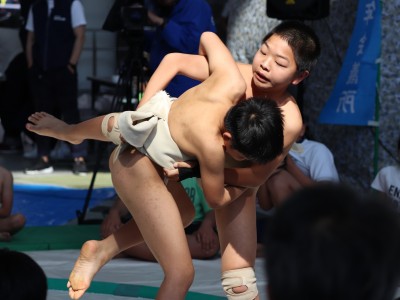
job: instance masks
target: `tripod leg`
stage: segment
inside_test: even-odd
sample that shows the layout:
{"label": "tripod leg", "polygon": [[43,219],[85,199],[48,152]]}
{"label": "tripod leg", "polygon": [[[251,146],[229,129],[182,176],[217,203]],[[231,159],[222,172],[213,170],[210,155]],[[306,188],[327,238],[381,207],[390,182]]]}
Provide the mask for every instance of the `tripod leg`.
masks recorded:
{"label": "tripod leg", "polygon": [[103,153],[105,152],[106,147],[108,143],[103,142],[99,144],[97,152],[97,156],[95,166],[93,172],[92,178],[89,186],[84,204],[82,211],[77,211],[78,224],[80,225],[85,224],[85,219],[91,198],[96,177],[101,164],[101,161],[103,157]]}

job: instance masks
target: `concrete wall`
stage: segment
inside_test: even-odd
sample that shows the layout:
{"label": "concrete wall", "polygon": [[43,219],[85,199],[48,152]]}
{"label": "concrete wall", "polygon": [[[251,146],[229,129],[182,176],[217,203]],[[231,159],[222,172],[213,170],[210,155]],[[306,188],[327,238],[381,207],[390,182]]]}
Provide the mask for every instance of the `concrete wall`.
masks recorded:
{"label": "concrete wall", "polygon": [[[323,50],[321,58],[316,69],[307,82],[304,100],[304,114],[309,117],[312,136],[324,143],[333,151],[338,169],[342,180],[363,189],[367,189],[374,177],[374,133],[370,127],[340,126],[318,124],[317,120],[320,113],[333,88],[350,40],[356,15],[358,0],[331,0],[331,7],[330,16],[325,20],[316,21],[309,23],[316,31],[321,38]],[[379,137],[383,145],[396,155],[397,140],[400,134],[400,110],[399,41],[398,37],[400,33],[400,0],[391,1],[382,1],[382,50],[380,99],[381,103]],[[396,163],[382,146],[379,146],[378,167]]]}

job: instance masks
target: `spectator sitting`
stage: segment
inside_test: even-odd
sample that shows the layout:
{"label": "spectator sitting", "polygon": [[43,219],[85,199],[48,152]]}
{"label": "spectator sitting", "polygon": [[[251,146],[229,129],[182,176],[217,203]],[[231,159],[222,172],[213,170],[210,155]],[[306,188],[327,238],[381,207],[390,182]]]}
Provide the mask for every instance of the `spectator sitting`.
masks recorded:
{"label": "spectator sitting", "polygon": [[273,300],[290,300],[294,299],[305,300],[392,300],[400,281],[400,221],[397,214],[385,202],[362,195],[357,191],[336,183],[319,183],[315,185],[304,188],[296,192],[276,209],[266,228],[265,251],[268,297]]}
{"label": "spectator sitting", "polygon": [[[394,206],[400,213],[400,166],[398,162],[397,164],[385,167],[380,170],[371,184],[371,189],[382,196],[386,196],[391,199]],[[397,145],[397,156],[400,160],[400,136]]]}
{"label": "spectator sitting", "polygon": [[274,206],[278,205],[292,193],[296,190],[302,187],[314,184],[321,181],[338,182],[339,178],[337,170],[334,162],[334,158],[330,150],[322,143],[312,140],[306,138],[306,126],[304,123],[300,136],[289,152],[285,159],[285,163],[279,168],[276,171],[260,188],[257,195],[260,207],[265,210],[268,210]]}
{"label": "spectator sitting", "polygon": [[0,166],[0,241],[9,241],[13,235],[24,227],[26,221],[24,216],[21,214],[11,214],[12,209],[13,205],[13,178],[12,173],[8,170]]}

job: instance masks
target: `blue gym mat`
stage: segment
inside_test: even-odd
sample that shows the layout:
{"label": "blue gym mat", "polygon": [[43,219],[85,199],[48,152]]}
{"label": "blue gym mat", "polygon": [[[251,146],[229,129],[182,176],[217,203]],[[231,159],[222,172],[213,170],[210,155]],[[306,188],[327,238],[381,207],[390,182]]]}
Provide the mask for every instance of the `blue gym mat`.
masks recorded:
{"label": "blue gym mat", "polygon": [[[81,189],[48,185],[38,185],[14,184],[14,196],[13,213],[19,212],[25,215],[27,219],[26,226],[43,226],[64,225],[77,217],[76,211],[82,211],[87,195],[87,189]],[[97,188],[93,189],[89,204],[89,209],[100,204],[104,200],[111,197],[115,194],[115,190],[109,186],[104,188]]]}

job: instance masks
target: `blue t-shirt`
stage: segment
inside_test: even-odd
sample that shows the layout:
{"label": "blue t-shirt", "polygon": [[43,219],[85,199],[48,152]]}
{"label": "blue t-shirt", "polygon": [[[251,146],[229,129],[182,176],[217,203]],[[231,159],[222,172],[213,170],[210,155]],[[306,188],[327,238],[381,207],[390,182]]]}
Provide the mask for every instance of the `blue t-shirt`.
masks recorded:
{"label": "blue t-shirt", "polygon": [[[200,37],[203,32],[208,31],[216,32],[214,21],[211,8],[208,2],[204,0],[179,0],[173,8],[170,14],[167,18],[167,22],[163,28],[159,28],[152,34],[147,32],[146,37],[150,45],[150,59],[149,63],[150,71],[154,72],[166,54],[176,52],[190,54],[198,54]],[[199,82],[183,76],[176,76],[165,89],[172,97],[178,97],[188,89],[198,84]]]}
{"label": "blue t-shirt", "polygon": [[193,221],[193,223],[197,221],[202,221],[207,213],[211,210],[212,210],[208,205],[206,201],[202,190],[198,184],[198,183],[196,178],[189,178],[187,179],[186,179],[181,182],[186,192],[190,198],[194,206],[195,210],[195,217]]}

